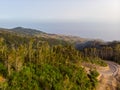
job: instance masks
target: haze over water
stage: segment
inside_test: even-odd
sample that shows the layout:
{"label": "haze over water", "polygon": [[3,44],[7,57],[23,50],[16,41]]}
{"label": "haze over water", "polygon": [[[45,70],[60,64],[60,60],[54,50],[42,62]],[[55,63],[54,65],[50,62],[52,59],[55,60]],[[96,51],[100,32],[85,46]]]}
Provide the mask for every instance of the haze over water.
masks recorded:
{"label": "haze over water", "polygon": [[27,23],[23,22],[20,23],[16,22],[12,23],[6,22],[0,22],[0,27],[9,28],[13,28],[17,26],[19,26],[29,28],[41,30],[41,31],[49,33],[58,34],[70,35],[77,36],[81,37],[86,38],[101,39],[106,41],[119,40],[120,42],[120,24],[118,23],[99,23],[91,22],[93,23],[89,22],[90,23],[86,22],[70,22],[72,23],[68,22],[45,22],[41,23],[25,22]]}
{"label": "haze over water", "polygon": [[29,28],[38,29],[45,32],[51,33],[62,34],[78,36],[86,38],[101,39],[106,40],[104,41],[120,40],[120,0],[33,0],[10,0],[12,1],[6,0],[2,0],[0,4],[0,27],[5,28],[12,28],[20,26],[20,27],[24,27]]}

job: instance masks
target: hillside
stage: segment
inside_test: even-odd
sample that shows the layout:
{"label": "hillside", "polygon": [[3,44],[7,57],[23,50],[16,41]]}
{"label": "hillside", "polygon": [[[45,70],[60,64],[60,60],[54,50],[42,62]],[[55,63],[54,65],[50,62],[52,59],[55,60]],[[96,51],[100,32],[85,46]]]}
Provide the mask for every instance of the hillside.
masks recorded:
{"label": "hillside", "polygon": [[[46,41],[51,45],[56,45],[60,44],[65,45],[68,43],[70,43],[66,41],[62,39],[62,40],[56,38],[52,38],[47,36],[48,34],[37,30],[24,28],[20,27],[18,27],[16,28],[10,29],[6,29],[0,28],[0,37],[3,37],[7,43],[11,45],[12,43],[21,44],[23,43],[23,41],[27,43],[28,43],[30,39],[33,39],[37,41],[41,40],[42,41]],[[40,36],[37,36],[38,35]]]}
{"label": "hillside", "polygon": [[[61,35],[51,34],[46,33],[38,30],[31,29],[19,27],[11,29],[5,29],[1,28],[0,31],[0,63],[0,89],[9,90],[14,90],[18,88],[22,89],[23,90],[56,90],[91,90],[95,89],[98,85],[99,82],[101,83],[100,85],[104,82],[98,81],[97,77],[101,80],[106,79],[108,79],[100,75],[105,76],[110,73],[110,77],[114,74],[116,75],[112,77],[117,81],[119,77],[119,72],[117,68],[113,63],[107,65],[104,61],[105,60],[111,60],[120,63],[119,61],[120,51],[120,42],[116,41],[112,42],[106,42],[99,40],[94,40],[90,41],[89,39],[83,39],[78,37]],[[108,83],[109,81],[106,81],[105,83],[105,87],[110,86]],[[111,86],[115,88],[119,88],[120,87],[116,85],[117,86]],[[104,69],[109,67],[109,70],[104,71]],[[102,69],[102,72],[98,71]],[[112,78],[111,80],[110,82],[112,82]],[[76,45],[76,47],[73,46]]]}
{"label": "hillside", "polygon": [[[82,66],[83,61],[85,63],[90,63],[96,65],[105,67],[106,65],[100,58],[96,57],[84,57],[83,52],[76,50],[71,43],[69,43],[71,39],[75,42],[75,40],[73,40],[77,37],[65,36],[61,37],[63,36],[52,34],[48,34],[40,31],[25,29],[27,28],[22,28],[18,27],[20,28],[8,29],[0,29],[0,81],[0,89],[5,90],[15,90],[19,88],[21,90],[73,90],[92,90],[96,87],[98,82],[97,77],[99,75],[96,69],[91,69],[91,67],[89,72],[87,72]],[[62,37],[62,40],[57,39]],[[69,38],[68,39],[70,40],[63,40],[65,39]],[[81,40],[81,37],[77,39]]]}
{"label": "hillside", "polygon": [[44,32],[33,29],[26,28],[20,27],[15,27],[17,28],[9,29],[9,30],[23,35],[36,36],[34,35],[46,34]]}
{"label": "hillside", "polygon": [[19,35],[26,36],[33,36],[37,37],[48,38],[62,40],[73,43],[82,42],[86,41],[89,39],[82,38],[75,36],[66,36],[64,35],[50,34],[39,30],[26,28],[20,27],[15,27],[17,28],[9,29],[0,29],[0,32],[2,30],[3,32],[3,30],[8,32],[15,33]]}
{"label": "hillside", "polygon": [[82,51],[83,51],[85,56],[92,56],[101,58],[105,60],[109,60],[114,61],[120,64],[120,41],[105,42],[101,41],[86,41],[88,42],[84,42],[82,43],[76,44],[76,49]]}

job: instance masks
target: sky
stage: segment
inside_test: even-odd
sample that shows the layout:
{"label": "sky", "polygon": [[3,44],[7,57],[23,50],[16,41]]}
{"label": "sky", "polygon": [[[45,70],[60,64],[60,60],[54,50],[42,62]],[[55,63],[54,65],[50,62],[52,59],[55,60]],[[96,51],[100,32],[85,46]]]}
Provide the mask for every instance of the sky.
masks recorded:
{"label": "sky", "polygon": [[[105,38],[108,38],[111,40],[117,39],[120,38],[119,36],[115,36],[119,33],[120,33],[120,26],[119,28],[120,22],[120,0],[33,0],[0,0],[0,27],[4,27],[9,28],[18,26],[22,26],[39,29],[45,30],[45,32],[55,33],[66,34],[81,36],[87,37],[90,38],[101,38],[107,40],[109,40]],[[74,27],[69,27],[68,23],[75,23],[78,22],[77,26],[78,26],[79,27],[75,28],[76,26],[75,25],[71,25]],[[106,31],[110,34],[106,37],[103,34],[99,35],[99,31],[105,33]],[[106,25],[108,26],[103,25],[103,23],[110,23],[114,27],[109,28],[108,24]],[[94,31],[97,33],[91,34],[87,34],[88,32],[92,32]],[[101,24],[101,22],[103,26],[99,25],[93,25],[93,23]],[[81,26],[81,22],[83,22],[84,24],[82,27]],[[57,30],[55,26],[56,24],[57,22]],[[101,29],[96,28],[97,26],[102,29],[100,30]],[[59,26],[63,25],[62,28]],[[60,23],[62,23],[63,21],[64,25]],[[85,27],[85,23],[85,22],[87,23]],[[106,30],[106,28],[111,30]],[[87,25],[88,27],[87,29],[86,27]],[[104,27],[104,29],[102,28],[100,27]],[[83,34],[81,33],[82,31],[83,33]],[[83,28],[84,25],[84,30]],[[89,26],[88,24],[89,22]]]}

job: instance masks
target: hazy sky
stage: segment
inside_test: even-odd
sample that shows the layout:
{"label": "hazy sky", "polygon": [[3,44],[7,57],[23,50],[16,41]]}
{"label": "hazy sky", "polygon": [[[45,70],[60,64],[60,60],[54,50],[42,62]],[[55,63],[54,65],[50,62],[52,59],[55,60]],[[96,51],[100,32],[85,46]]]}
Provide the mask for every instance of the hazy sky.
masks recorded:
{"label": "hazy sky", "polygon": [[120,0],[33,0],[0,0],[0,20],[11,20],[20,21],[25,20],[36,21],[40,22],[41,20],[44,21],[52,21],[56,20],[63,21],[65,20],[72,21],[70,20],[75,21],[110,21],[115,22],[120,21]]}
{"label": "hazy sky", "polygon": [[[116,38],[118,39],[118,36],[116,37],[116,34],[120,33],[120,27],[118,28],[118,27],[120,24],[118,25],[118,23],[120,23],[120,0],[0,0],[0,27],[14,27],[19,25],[19,26],[32,27],[32,28],[42,28],[43,30],[46,30],[46,32],[57,33],[57,30],[61,30],[60,33],[64,34],[65,31],[65,34],[69,33],[69,34],[78,35],[81,32],[81,28],[83,28],[78,25],[79,26],[78,28],[75,28],[75,26],[74,26],[74,29],[71,29],[72,27],[69,28],[69,25],[66,26],[62,26],[63,28],[59,27],[60,25],[58,25],[57,29],[56,29],[56,27],[50,26],[50,24],[43,25],[43,26],[40,24],[41,22],[104,22],[104,23],[113,23],[113,24],[117,24],[118,26],[114,26],[113,29],[111,29],[109,30],[109,35],[110,35],[110,37],[114,37],[114,40]],[[106,30],[106,28],[103,29],[102,25],[101,27],[100,26],[98,31],[98,28],[96,29],[97,26],[93,25],[93,26],[91,26],[86,29],[84,28],[83,34],[81,33],[80,36],[84,36],[87,37],[87,34],[88,32],[92,32],[92,30],[94,29],[94,32],[96,30],[96,33],[93,34],[89,34],[88,37],[93,37],[97,38],[97,37],[103,38],[103,35],[105,39],[105,35],[101,34],[101,35],[99,35],[99,31],[102,32],[103,31],[104,34],[104,31]],[[101,31],[100,31],[100,28],[102,27]],[[95,36],[95,35],[98,35],[98,36]],[[37,24],[35,24],[36,22]],[[52,27],[51,29],[50,27]],[[113,33],[115,33],[114,35]],[[83,26],[86,27],[86,26]],[[59,34],[59,31],[58,31]],[[85,23],[84,24],[85,25]],[[116,29],[117,28],[117,30]]]}

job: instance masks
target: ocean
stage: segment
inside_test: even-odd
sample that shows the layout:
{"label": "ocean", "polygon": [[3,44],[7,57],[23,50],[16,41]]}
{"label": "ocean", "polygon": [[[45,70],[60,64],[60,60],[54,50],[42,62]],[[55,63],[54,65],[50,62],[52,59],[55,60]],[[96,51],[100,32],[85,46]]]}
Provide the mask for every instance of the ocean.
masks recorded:
{"label": "ocean", "polygon": [[6,21],[2,22],[0,20],[0,27],[3,28],[12,28],[20,26],[21,27],[36,29],[47,33],[58,34],[70,35],[77,36],[84,38],[99,39],[101,39],[105,41],[109,41],[118,40],[120,41],[120,23],[113,23],[107,22],[109,23],[103,22],[12,22],[8,21],[10,22],[4,22]]}

